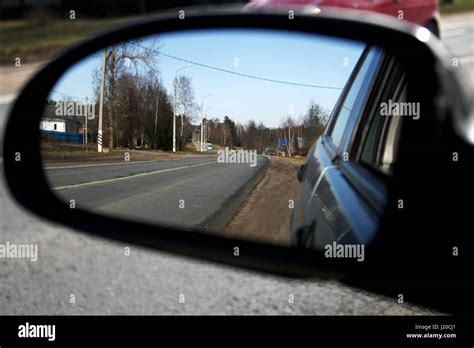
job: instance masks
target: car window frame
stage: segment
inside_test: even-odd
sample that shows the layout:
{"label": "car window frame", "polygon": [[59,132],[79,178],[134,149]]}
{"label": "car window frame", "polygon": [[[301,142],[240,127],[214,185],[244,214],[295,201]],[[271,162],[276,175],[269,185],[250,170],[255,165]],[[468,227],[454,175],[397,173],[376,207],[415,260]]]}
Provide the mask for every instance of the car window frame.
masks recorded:
{"label": "car window frame", "polygon": [[[379,169],[383,172],[388,172],[389,176],[393,174],[393,166],[398,156],[398,147],[400,143],[401,131],[401,127],[403,127],[403,118],[399,117],[389,121],[387,126],[383,135],[384,148],[379,147],[378,159],[380,167]],[[407,92],[407,86],[406,73],[402,72],[403,76],[396,87],[395,92],[396,100],[401,100],[402,102],[406,100]],[[387,154],[387,143],[391,141],[392,151],[390,156],[391,158],[391,164],[384,163],[384,159]],[[396,134],[394,135],[392,132],[398,132],[398,139]]]}
{"label": "car window frame", "polygon": [[[385,62],[382,68],[383,72],[381,75],[380,85],[377,92],[373,97],[370,108],[359,121],[358,127],[355,129],[354,138],[358,140],[351,144],[350,156],[355,162],[369,170],[378,176],[383,180],[388,180],[390,176],[385,172],[376,166],[361,159],[364,146],[367,139],[369,129],[375,113],[375,109],[379,106],[383,94],[387,93],[397,99],[406,87],[407,82],[405,72],[402,66],[398,65],[394,57],[387,57]],[[375,156],[378,163],[384,152],[382,148],[386,143],[386,138],[390,120],[388,118],[383,121],[382,128],[382,132],[380,137],[381,141],[378,142]],[[386,90],[386,84],[393,81],[389,91]]]}
{"label": "car window frame", "polygon": [[[375,46],[367,46],[364,50],[359,59],[356,66],[352,72],[344,90],[341,94],[331,116],[328,126],[324,134],[323,144],[333,161],[347,151],[349,132],[353,132],[356,127],[370,95],[371,87],[376,80],[378,75],[384,52]],[[373,63],[373,70],[369,70],[365,76],[356,98],[357,100],[352,112],[356,114],[355,119],[356,123],[352,125],[351,130],[347,129],[351,122],[351,116],[348,120],[345,126],[339,146],[335,145],[332,140],[331,134],[337,121],[342,108],[343,104],[351,90],[355,81],[359,75],[361,68],[367,61],[367,56],[374,50],[376,50]],[[363,94],[363,100],[360,100],[362,92]]]}
{"label": "car window frame", "polygon": [[[400,79],[396,80],[397,73],[404,70],[401,65],[397,65],[394,57],[389,57],[385,56],[380,66],[375,82],[376,87],[372,92],[362,112],[362,117],[359,117],[358,122],[353,132],[353,137],[354,141],[351,143],[349,160],[339,162],[339,168],[342,174],[369,205],[374,213],[378,215],[382,214],[387,203],[388,187],[391,177],[385,173],[379,170],[375,170],[374,167],[361,162],[360,158],[362,154],[363,147],[367,138],[372,119],[375,117],[375,111],[383,97],[386,93],[399,95],[407,82],[406,77],[403,73]],[[377,158],[381,156],[380,141],[377,145]],[[381,134],[381,140],[385,145],[386,138],[386,134]],[[384,121],[383,128],[387,127],[388,119]],[[387,86],[392,80],[393,84]]]}

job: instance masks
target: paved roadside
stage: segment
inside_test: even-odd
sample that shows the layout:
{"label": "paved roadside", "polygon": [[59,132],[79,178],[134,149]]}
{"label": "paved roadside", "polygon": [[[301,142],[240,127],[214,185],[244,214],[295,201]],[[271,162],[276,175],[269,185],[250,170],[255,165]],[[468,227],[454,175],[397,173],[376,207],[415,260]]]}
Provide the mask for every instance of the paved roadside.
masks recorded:
{"label": "paved roadside", "polygon": [[33,75],[37,71],[47,63],[45,62],[22,64],[16,68],[13,61],[12,62],[11,66],[0,66],[0,74],[1,78],[0,89],[0,96],[11,95],[15,95]]}

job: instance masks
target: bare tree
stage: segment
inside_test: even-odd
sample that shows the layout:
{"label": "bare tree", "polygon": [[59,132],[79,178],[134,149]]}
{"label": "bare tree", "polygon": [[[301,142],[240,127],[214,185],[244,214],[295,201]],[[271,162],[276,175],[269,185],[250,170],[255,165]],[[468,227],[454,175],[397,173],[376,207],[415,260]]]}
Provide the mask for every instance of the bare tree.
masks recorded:
{"label": "bare tree", "polygon": [[190,126],[196,117],[196,113],[198,109],[198,107],[194,100],[195,96],[194,91],[192,85],[192,79],[187,76],[183,75],[178,78],[178,82],[177,101],[181,110],[180,115],[181,122],[180,139],[180,148],[182,151],[186,139],[190,134]]}
{"label": "bare tree", "polygon": [[320,105],[312,101],[308,107],[306,114],[302,117],[302,126],[300,130],[300,135],[302,142],[301,147],[304,152],[308,151],[314,142],[321,136],[323,132],[328,119],[329,115],[328,111],[323,109]]}
{"label": "bare tree", "polygon": [[153,74],[158,73],[154,67],[154,63],[158,53],[155,40],[149,44],[149,48],[142,45],[140,41],[127,41],[111,47],[107,52],[106,61],[106,100],[108,139],[108,144],[109,148],[113,148],[117,140],[117,135],[115,131],[117,124],[117,114],[116,109],[118,100],[116,88],[118,79],[125,74],[130,74],[133,70],[136,76],[140,75],[145,68],[147,74]]}
{"label": "bare tree", "polygon": [[294,133],[295,123],[292,117],[288,116],[284,122],[282,124],[283,133],[285,141],[285,146],[288,156],[288,157],[292,157],[294,154],[294,145],[295,137]]}

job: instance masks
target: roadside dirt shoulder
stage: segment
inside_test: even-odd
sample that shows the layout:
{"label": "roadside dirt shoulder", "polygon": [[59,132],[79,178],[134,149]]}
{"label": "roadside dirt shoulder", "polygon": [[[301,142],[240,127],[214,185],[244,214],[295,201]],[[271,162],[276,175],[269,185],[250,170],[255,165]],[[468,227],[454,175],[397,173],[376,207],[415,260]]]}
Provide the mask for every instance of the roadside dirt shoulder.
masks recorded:
{"label": "roadside dirt shoulder", "polygon": [[295,200],[296,198],[298,183],[296,177],[296,171],[298,166],[302,164],[302,160],[276,157],[271,157],[270,163],[263,178],[245,200],[236,214],[224,228],[224,234],[229,237],[254,240],[269,243],[281,245],[288,245],[290,240],[289,229],[289,222],[291,210],[289,206],[289,200]]}

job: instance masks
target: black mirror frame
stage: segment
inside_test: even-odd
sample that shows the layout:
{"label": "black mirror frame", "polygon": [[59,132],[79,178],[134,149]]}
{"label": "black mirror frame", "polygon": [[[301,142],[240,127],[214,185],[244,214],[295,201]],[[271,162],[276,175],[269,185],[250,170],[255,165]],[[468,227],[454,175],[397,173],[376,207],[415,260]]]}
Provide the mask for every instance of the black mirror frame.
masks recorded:
{"label": "black mirror frame", "polygon": [[[39,122],[46,97],[58,79],[72,64],[104,47],[126,40],[134,39],[161,32],[216,28],[256,28],[295,31],[328,35],[351,40],[358,40],[383,47],[390,47],[401,54],[408,51],[413,56],[428,57],[428,62],[435,62],[438,73],[446,77],[449,85],[460,94],[465,94],[451,73],[450,58],[436,38],[429,38],[425,43],[416,38],[422,27],[402,24],[399,20],[357,13],[332,15],[322,14],[317,16],[298,14],[291,20],[286,13],[229,13],[224,11],[213,15],[187,13],[185,19],[178,19],[178,11],[174,16],[146,21],[116,30],[76,46],[51,62],[34,77],[22,91],[15,103],[5,131],[4,158],[5,177],[14,198],[27,209],[42,217],[96,236],[105,237],[170,253],[288,277],[342,278],[346,275],[370,275],[378,266],[370,262],[371,251],[376,255],[383,254],[379,246],[385,244],[375,242],[365,250],[368,262],[359,263],[354,260],[324,258],[324,252],[293,249],[240,240],[235,240],[192,232],[179,233],[175,230],[112,218],[69,208],[51,192],[43,172],[40,154],[40,143]],[[469,110],[468,105],[457,105],[460,115],[465,115],[462,110]],[[234,247],[239,247],[239,256],[234,256]],[[20,161],[15,160],[17,153],[22,157]]]}

